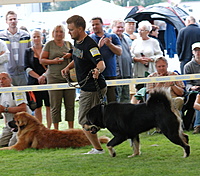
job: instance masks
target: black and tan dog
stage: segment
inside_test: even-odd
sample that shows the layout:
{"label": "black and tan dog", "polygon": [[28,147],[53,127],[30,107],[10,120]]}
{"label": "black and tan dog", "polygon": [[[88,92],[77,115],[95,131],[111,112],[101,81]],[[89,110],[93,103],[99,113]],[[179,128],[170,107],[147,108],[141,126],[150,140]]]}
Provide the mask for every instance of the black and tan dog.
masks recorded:
{"label": "black and tan dog", "polygon": [[88,122],[84,126],[85,130],[88,130],[95,134],[100,128],[106,128],[112,133],[114,137],[108,142],[107,147],[111,156],[115,158],[116,153],[113,147],[123,142],[127,139],[131,139],[134,152],[130,157],[140,154],[139,139],[139,134],[143,132],[147,131],[155,127],[160,128],[163,134],[172,142],[183,147],[184,151],[184,157],[188,157],[190,153],[190,147],[188,144],[188,135],[184,134],[181,126],[181,120],[178,115],[177,110],[172,107],[174,107],[171,102],[171,98],[169,93],[165,88],[160,90],[155,90],[150,96],[146,103],[138,104],[132,104],[112,103],[105,105],[100,104],[94,107],[88,112],[87,116]]}

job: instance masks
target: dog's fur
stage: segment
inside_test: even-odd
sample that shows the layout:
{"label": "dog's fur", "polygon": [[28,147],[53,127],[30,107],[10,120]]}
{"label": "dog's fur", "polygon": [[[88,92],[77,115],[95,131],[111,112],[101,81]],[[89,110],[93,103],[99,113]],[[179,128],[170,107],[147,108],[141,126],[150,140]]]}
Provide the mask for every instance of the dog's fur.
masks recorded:
{"label": "dog's fur", "polygon": [[96,133],[100,128],[106,128],[115,136],[111,140],[107,145],[109,152],[112,157],[116,156],[116,153],[113,147],[123,142],[127,139],[131,139],[131,143],[133,147],[134,153],[128,157],[132,157],[140,154],[139,139],[139,134],[143,132],[147,131],[155,127],[160,128],[163,134],[172,142],[183,147],[184,151],[184,157],[188,157],[190,153],[190,147],[188,144],[188,135],[184,134],[181,126],[181,120],[176,109],[174,109],[172,104],[171,97],[169,93],[165,88],[160,90],[155,90],[150,96],[146,103],[138,104],[129,104],[115,103],[111,103],[107,105],[103,105],[99,104],[94,107],[88,112],[87,117],[88,121],[84,126],[85,129],[92,132],[92,133]]}
{"label": "dog's fur", "polygon": [[[8,147],[0,148],[0,150],[9,150],[13,149],[18,150],[23,150],[27,148],[34,148],[38,149],[49,148],[64,148],[71,147],[73,148],[86,146],[91,144],[84,133],[82,129],[71,129],[64,131],[55,130],[51,130],[47,128],[42,124],[40,123],[38,119],[31,115],[25,112],[20,112],[15,115],[14,120],[9,123],[9,126],[16,127],[17,127],[18,130],[17,135],[17,142],[15,145]],[[102,137],[102,138],[98,140],[103,143],[107,143],[109,139],[106,137]]]}

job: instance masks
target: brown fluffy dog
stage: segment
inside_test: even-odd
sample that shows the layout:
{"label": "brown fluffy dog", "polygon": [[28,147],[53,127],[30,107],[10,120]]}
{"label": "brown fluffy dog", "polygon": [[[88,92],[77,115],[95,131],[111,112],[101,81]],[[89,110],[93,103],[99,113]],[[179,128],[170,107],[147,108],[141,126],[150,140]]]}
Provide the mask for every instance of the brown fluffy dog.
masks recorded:
{"label": "brown fluffy dog", "polygon": [[[73,148],[86,146],[91,144],[81,129],[71,129],[64,131],[55,130],[51,130],[47,128],[42,124],[39,121],[39,120],[25,112],[20,112],[15,115],[14,120],[14,124],[16,124],[18,129],[17,138],[17,142],[15,145],[8,147],[0,148],[0,150],[9,150],[13,149],[18,150],[23,150],[27,148],[34,148],[38,149],[49,148],[64,148],[71,147]],[[101,143],[107,143],[109,139],[107,137],[99,139]]]}

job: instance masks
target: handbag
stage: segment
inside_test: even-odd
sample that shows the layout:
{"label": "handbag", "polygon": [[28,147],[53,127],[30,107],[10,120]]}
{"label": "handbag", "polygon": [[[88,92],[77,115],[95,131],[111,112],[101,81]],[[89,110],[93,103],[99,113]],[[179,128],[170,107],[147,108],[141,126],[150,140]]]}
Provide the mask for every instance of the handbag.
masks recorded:
{"label": "handbag", "polygon": [[33,111],[37,108],[37,105],[35,96],[33,92],[31,91],[27,92],[26,91],[26,96],[29,108]]}
{"label": "handbag", "polygon": [[75,82],[77,82],[77,80],[75,68],[71,69],[70,70],[70,81]]}
{"label": "handbag", "polygon": [[[75,68],[71,69],[70,69],[69,73],[70,77],[70,81],[73,82],[77,82],[77,80]],[[65,42],[65,43],[68,49],[69,48],[70,50],[71,47],[70,42],[66,41]],[[71,59],[70,62],[68,64],[72,61]]]}

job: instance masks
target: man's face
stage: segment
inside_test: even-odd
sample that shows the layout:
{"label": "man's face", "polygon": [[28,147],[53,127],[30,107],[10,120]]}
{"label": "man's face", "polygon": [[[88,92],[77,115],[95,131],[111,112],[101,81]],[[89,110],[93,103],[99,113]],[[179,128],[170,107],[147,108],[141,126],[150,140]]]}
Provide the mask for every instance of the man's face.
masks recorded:
{"label": "man's face", "polygon": [[162,60],[159,60],[156,64],[156,69],[159,75],[163,75],[164,76],[167,72],[167,70],[168,66],[166,62]]}
{"label": "man's face", "polygon": [[124,23],[120,22],[115,25],[117,26],[114,26],[112,30],[113,30],[114,33],[121,37],[123,32],[124,32]]}
{"label": "man's face", "polygon": [[71,24],[67,24],[67,27],[69,31],[68,32],[71,36],[72,39],[77,40],[78,40],[80,36],[79,31],[80,33],[80,29],[75,27],[74,23],[69,23]]}
{"label": "man's face", "polygon": [[6,73],[0,73],[0,87],[10,87],[11,85],[11,80],[12,82],[11,77],[10,79]]}
{"label": "man's face", "polygon": [[200,61],[200,48],[195,48],[192,52],[195,58],[196,59]]}
{"label": "man's face", "polygon": [[16,28],[18,22],[17,17],[17,15],[13,15],[11,14],[7,16],[6,23],[8,24],[9,28]]}
{"label": "man's face", "polygon": [[125,30],[128,34],[132,34],[135,30],[135,23],[133,22],[127,22],[125,25]]}
{"label": "man's face", "polygon": [[101,33],[103,30],[103,24],[99,21],[101,20],[93,20],[91,21],[93,32],[96,34]]}

